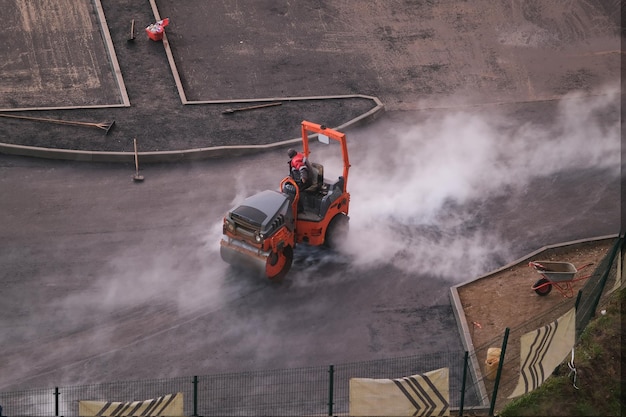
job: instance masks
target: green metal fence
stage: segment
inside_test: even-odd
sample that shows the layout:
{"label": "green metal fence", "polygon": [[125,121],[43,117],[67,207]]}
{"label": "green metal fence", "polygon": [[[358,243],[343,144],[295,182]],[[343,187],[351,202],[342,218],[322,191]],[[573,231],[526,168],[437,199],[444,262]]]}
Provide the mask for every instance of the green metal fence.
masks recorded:
{"label": "green metal fence", "polygon": [[348,363],[327,366],[231,373],[152,380],[126,381],[89,385],[37,389],[17,392],[0,393],[0,403],[4,409],[4,415],[57,416],[78,416],[78,402],[82,400],[127,402],[151,399],[182,391],[184,399],[184,415],[189,416],[252,416],[347,415],[349,411],[349,380],[356,377],[371,378],[396,378],[428,372],[440,368],[449,368],[450,388],[450,407],[457,410],[462,401],[468,408],[478,404],[475,386],[468,381],[464,384],[464,369],[467,359],[465,352],[448,352],[436,354]]}
{"label": "green metal fence", "polygon": [[591,319],[595,316],[596,310],[602,296],[606,293],[607,283],[612,283],[616,282],[619,268],[618,262],[620,251],[623,252],[624,248],[624,238],[622,237],[617,239],[613,247],[602,260],[595,269],[593,273],[579,293],[578,297],[576,315],[576,339],[578,340],[582,331],[587,325]]}

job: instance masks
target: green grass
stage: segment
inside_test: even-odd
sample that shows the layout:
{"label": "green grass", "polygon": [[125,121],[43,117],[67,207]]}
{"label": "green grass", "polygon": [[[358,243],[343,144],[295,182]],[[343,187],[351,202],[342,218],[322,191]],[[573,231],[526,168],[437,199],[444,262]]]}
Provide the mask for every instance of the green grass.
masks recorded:
{"label": "green grass", "polygon": [[[620,366],[624,351],[621,338],[622,322],[626,323],[626,315],[622,306],[626,305],[626,289],[622,289],[610,296],[602,306],[597,309],[598,314],[588,325],[583,332],[575,348],[576,382],[577,389],[573,384],[573,377],[567,364],[570,358],[560,365],[552,376],[547,379],[539,388],[507,404],[497,415],[504,417],[515,416],[621,416],[626,410],[626,400],[621,396],[622,374]],[[606,315],[599,314],[602,309],[606,309]]]}

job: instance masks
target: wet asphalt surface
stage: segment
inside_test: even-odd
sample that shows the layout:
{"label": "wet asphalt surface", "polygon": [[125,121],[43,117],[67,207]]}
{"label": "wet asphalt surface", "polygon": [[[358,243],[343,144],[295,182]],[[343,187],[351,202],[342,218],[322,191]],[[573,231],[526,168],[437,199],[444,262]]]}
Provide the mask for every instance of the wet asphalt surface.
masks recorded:
{"label": "wet asphalt surface", "polygon": [[[482,93],[491,97],[462,106],[427,104],[415,98],[416,90],[398,92],[379,81],[386,76],[373,56],[367,61],[351,55],[339,64],[333,59],[351,38],[348,30],[324,32],[318,39],[287,37],[304,55],[286,60],[274,36],[262,36],[275,18],[296,22],[318,15],[317,26],[339,27],[348,5],[339,1],[334,7],[315,2],[298,11],[259,2],[256,21],[269,22],[226,41],[226,32],[210,25],[205,34],[179,3],[158,2],[163,14],[172,17],[170,44],[180,58],[184,84],[197,94],[191,99],[237,98],[201,87],[217,73],[222,79],[218,86],[237,86],[255,97],[275,96],[317,93],[323,84],[314,64],[299,73],[310,50],[322,50],[321,63],[340,66],[343,76],[333,80],[332,94],[369,94],[382,97],[388,114],[366,125],[350,129],[353,246],[345,253],[336,254],[300,247],[288,279],[281,286],[232,272],[218,257],[221,216],[237,201],[253,192],[276,187],[283,175],[285,158],[281,150],[240,158],[142,166],[143,184],[132,182],[133,165],[48,161],[15,156],[0,156],[1,217],[0,292],[4,307],[0,345],[0,389],[6,391],[29,388],[303,366],[463,350],[449,298],[449,287],[494,269],[547,244],[617,233],[620,227],[619,124],[620,93],[594,90],[601,80],[617,76],[613,68],[596,74],[583,53],[580,63],[562,72],[571,78],[543,76],[563,88],[569,84],[587,93],[564,110],[557,99],[533,102],[519,81],[489,57]],[[62,147],[78,142],[89,149],[131,151],[133,135],[148,149],[157,150],[244,143],[277,135],[296,136],[301,118],[337,124],[366,110],[370,104],[359,99],[307,102],[227,116],[220,113],[233,104],[181,105],[161,45],[146,40],[141,32],[131,44],[125,38],[131,17],[145,23],[154,19],[148,1],[131,5],[109,4],[103,6],[132,104],[131,108],[28,112],[23,115],[117,121],[110,135],[77,127],[28,125],[16,120],[1,124],[1,134],[13,143]],[[413,14],[371,28],[388,51],[405,56],[418,42],[431,40],[438,31],[430,2],[412,9],[407,1],[404,7],[430,21],[433,31],[406,31]],[[241,61],[251,52],[243,47],[259,38],[278,45],[261,58],[282,65],[262,69],[293,74],[278,92],[274,79],[260,85],[244,78]],[[411,86],[432,100],[463,91],[457,71],[429,65]],[[217,14],[248,23],[250,10],[230,10],[231,2],[221,2]],[[206,57],[215,57],[227,46],[232,52],[213,61],[231,64],[200,75],[193,68],[210,68]],[[470,31],[475,15],[458,4],[456,12],[466,19],[456,30]],[[192,59],[193,39],[201,39],[209,52]],[[336,164],[332,150],[318,148],[313,155]],[[559,89],[542,86],[540,98],[552,98]],[[567,130],[577,118],[580,135]],[[349,70],[367,62],[361,73]],[[584,31],[592,42],[600,35]],[[17,108],[33,104],[14,102]]]}
{"label": "wet asphalt surface", "polygon": [[[449,287],[497,268],[547,244],[618,233],[620,184],[613,165],[594,167],[575,159],[539,175],[512,166],[521,177],[470,196],[459,195],[456,186],[428,177],[409,177],[406,182],[388,180],[402,174],[402,169],[359,164],[380,156],[377,131],[404,121],[385,119],[354,134],[352,180],[351,238],[355,239],[347,252],[335,254],[303,246],[297,249],[294,267],[281,286],[230,270],[218,256],[222,214],[246,195],[277,186],[285,158],[280,150],[251,157],[190,163],[149,165],[140,170],[145,182],[133,183],[134,167],[129,165],[71,163],[6,156],[1,157],[3,205],[2,294],[5,308],[2,337],[3,362],[2,383],[5,390],[36,386],[71,385],[108,381],[296,367],[463,350],[449,298]],[[454,151],[430,163],[452,169]],[[417,196],[436,201],[408,207]],[[449,196],[440,202],[432,186]],[[332,152],[320,149],[317,154],[332,159]],[[383,196],[396,206],[380,207]],[[610,152],[614,141],[605,144]]]}

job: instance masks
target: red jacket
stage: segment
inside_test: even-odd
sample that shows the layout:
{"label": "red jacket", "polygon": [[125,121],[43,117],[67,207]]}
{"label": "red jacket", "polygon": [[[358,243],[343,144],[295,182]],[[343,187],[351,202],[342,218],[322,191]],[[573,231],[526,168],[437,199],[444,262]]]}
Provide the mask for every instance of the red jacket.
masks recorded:
{"label": "red jacket", "polygon": [[305,159],[304,155],[299,152],[291,159],[290,164],[292,169],[294,169],[298,170],[304,166],[306,166]]}
{"label": "red jacket", "polygon": [[311,179],[310,172],[309,163],[305,156],[299,152],[290,160],[290,167],[292,176],[295,180],[303,185],[310,185]]}

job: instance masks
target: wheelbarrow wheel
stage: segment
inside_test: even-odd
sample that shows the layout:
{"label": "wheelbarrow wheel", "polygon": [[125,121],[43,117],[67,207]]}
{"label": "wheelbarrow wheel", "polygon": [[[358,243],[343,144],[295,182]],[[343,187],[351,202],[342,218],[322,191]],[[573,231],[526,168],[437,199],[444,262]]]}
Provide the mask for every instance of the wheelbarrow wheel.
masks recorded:
{"label": "wheelbarrow wheel", "polygon": [[549,280],[545,278],[540,278],[533,286],[534,291],[540,296],[544,296],[548,295],[551,291],[552,289],[552,285]]}

